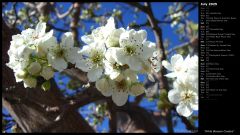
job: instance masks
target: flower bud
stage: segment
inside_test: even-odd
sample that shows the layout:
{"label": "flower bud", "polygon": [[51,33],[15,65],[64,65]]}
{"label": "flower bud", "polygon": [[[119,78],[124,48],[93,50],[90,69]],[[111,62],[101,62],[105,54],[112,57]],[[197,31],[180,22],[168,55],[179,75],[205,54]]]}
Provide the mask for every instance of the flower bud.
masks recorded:
{"label": "flower bud", "polygon": [[23,70],[21,70],[16,73],[16,77],[20,78],[18,79],[23,79],[27,76],[27,72]]}
{"label": "flower bud", "polygon": [[27,88],[27,87],[31,88],[35,88],[37,84],[37,82],[36,78],[30,77],[28,77],[23,80],[24,82],[24,87]]}
{"label": "flower bud", "polygon": [[45,80],[49,80],[50,79],[54,76],[54,72],[52,68],[53,67],[45,66],[44,66],[40,74]]}
{"label": "flower bud", "polygon": [[31,63],[27,70],[28,70],[28,71],[31,75],[35,75],[41,71],[41,66],[38,62],[35,62]]}
{"label": "flower bud", "polygon": [[45,91],[49,90],[51,86],[51,85],[50,81],[45,81],[41,86],[41,88]]}

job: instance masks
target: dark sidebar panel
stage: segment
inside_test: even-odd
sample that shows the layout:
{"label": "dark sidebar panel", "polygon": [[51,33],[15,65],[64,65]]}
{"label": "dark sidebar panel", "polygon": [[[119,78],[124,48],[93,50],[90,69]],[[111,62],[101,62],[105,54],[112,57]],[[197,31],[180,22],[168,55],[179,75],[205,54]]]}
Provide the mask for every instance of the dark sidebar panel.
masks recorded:
{"label": "dark sidebar panel", "polygon": [[239,29],[240,25],[239,18],[239,4],[233,2],[225,1],[218,1],[212,2],[199,2],[199,51],[199,95],[200,105],[199,120],[199,131],[205,133],[234,133],[239,132],[240,128],[239,124],[235,124],[239,122],[239,116],[240,114],[239,109],[240,97],[239,93],[240,89],[240,38]]}

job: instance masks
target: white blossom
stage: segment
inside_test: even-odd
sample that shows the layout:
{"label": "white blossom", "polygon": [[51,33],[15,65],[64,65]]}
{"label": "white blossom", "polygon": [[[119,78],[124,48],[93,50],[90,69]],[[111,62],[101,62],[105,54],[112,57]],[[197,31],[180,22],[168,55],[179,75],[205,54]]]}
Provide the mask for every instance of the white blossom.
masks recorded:
{"label": "white blossom", "polygon": [[186,72],[187,68],[182,56],[180,54],[176,54],[172,56],[171,59],[171,63],[170,63],[167,61],[166,60],[162,61],[162,64],[167,70],[172,71],[172,72],[165,75],[166,77],[173,78],[177,77],[182,75],[182,73]]}
{"label": "white blossom", "polygon": [[28,68],[27,67],[28,72],[32,75],[35,75],[41,71],[41,65],[37,62],[32,62]]}
{"label": "white blossom", "polygon": [[86,45],[79,51],[79,55],[83,58],[77,60],[76,64],[76,68],[77,67],[86,72],[88,72],[87,75],[89,81],[94,82],[102,76],[103,72],[103,63],[104,55],[106,51],[106,49],[105,45],[101,42],[94,42],[88,45]]}
{"label": "white blossom", "polygon": [[173,85],[173,89],[168,92],[168,97],[169,101],[175,104],[178,104],[176,108],[177,112],[181,115],[185,117],[189,117],[192,114],[193,110],[198,110],[198,56],[192,56],[191,58],[189,54],[184,60],[182,56],[178,54],[175,55],[171,57],[171,65],[169,62],[165,61],[162,62],[163,66],[172,72],[166,75],[167,77],[175,79]]}
{"label": "white blossom", "polygon": [[132,29],[133,30],[129,30],[122,33],[119,40],[120,44],[120,48],[117,48],[116,50],[116,54],[113,54],[113,55],[117,62],[123,65],[125,64],[129,65],[130,69],[133,70],[138,71],[142,69],[142,67],[143,61],[149,59],[152,55],[154,51],[155,47],[155,44],[146,40],[146,36],[147,34],[145,30],[136,31]]}
{"label": "white blossom", "polygon": [[122,106],[123,105],[127,102],[128,98],[128,95],[138,96],[139,95],[143,93],[144,93],[145,89],[143,86],[143,84],[137,82],[137,76],[132,74],[131,73],[129,70],[125,70],[127,71],[123,73],[124,77],[121,81],[115,81],[105,77],[98,80],[97,79],[96,85],[97,89],[105,96],[112,96],[112,99],[114,103],[118,106]]}
{"label": "white blossom", "polygon": [[49,80],[49,79],[53,78],[54,74],[54,71],[52,67],[50,66],[44,66],[42,69],[42,70],[40,74],[45,80]]}
{"label": "white blossom", "polygon": [[75,64],[78,59],[78,55],[77,54],[78,48],[76,47],[74,47],[74,43],[73,36],[71,32],[66,32],[68,33],[64,33],[63,37],[62,35],[62,40],[60,44],[56,44],[50,48],[48,48],[49,52],[47,56],[47,57],[49,64],[51,64],[52,67],[60,72],[67,68],[69,62],[73,64]]}
{"label": "white blossom", "polygon": [[198,110],[198,90],[194,87],[193,87],[191,83],[187,82],[189,81],[183,82],[175,81],[174,84],[174,89],[170,90],[168,93],[168,98],[170,101],[171,102],[175,104],[178,104],[176,109],[179,114],[183,116],[188,117],[192,114],[193,110]]}

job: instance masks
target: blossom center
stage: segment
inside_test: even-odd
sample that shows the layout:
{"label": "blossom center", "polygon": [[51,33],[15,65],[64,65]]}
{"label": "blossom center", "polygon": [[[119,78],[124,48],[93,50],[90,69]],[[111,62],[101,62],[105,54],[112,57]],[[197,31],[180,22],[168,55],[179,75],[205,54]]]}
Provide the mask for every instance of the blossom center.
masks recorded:
{"label": "blossom center", "polygon": [[64,55],[64,50],[59,48],[56,52],[56,56],[59,57],[63,57]]}
{"label": "blossom center", "polygon": [[120,65],[116,62],[112,65],[113,67],[113,69],[120,70],[125,70],[129,68],[130,67],[126,64],[124,65]]}
{"label": "blossom center", "polygon": [[127,55],[131,55],[131,56],[135,54],[136,52],[136,48],[135,48],[131,46],[126,46],[124,49],[124,50]]}
{"label": "blossom center", "polygon": [[175,71],[180,72],[182,70],[181,66],[175,66],[174,70],[175,68]]}
{"label": "blossom center", "polygon": [[124,79],[119,82],[116,81],[115,84],[117,88],[118,91],[126,91],[127,89],[127,81]]}
{"label": "blossom center", "polygon": [[95,54],[91,57],[91,61],[96,64],[100,62],[102,59],[102,55],[98,52],[94,53]]}
{"label": "blossom center", "polygon": [[189,90],[186,91],[181,93],[181,99],[186,102],[190,102],[190,101],[193,97],[193,92]]}

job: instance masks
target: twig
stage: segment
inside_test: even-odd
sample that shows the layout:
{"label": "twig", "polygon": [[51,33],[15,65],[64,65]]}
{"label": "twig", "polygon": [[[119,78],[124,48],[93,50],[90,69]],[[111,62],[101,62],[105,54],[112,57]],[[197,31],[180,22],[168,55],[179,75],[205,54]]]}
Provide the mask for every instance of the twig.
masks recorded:
{"label": "twig", "polygon": [[16,1],[13,5],[15,17],[16,17],[14,23],[13,22],[13,27],[15,27],[18,19],[20,18],[18,16],[17,13],[16,5],[17,7],[17,3]]}
{"label": "twig", "polygon": [[181,8],[176,11],[175,12],[164,15],[164,19],[165,18],[171,15],[179,12],[184,10],[187,6],[192,5],[192,7],[185,11],[188,12],[189,12],[196,8],[198,4],[193,2],[194,3],[186,3],[186,4],[181,7],[183,8]]}
{"label": "twig", "polygon": [[56,8],[58,7],[54,8],[54,12],[55,11],[57,17],[60,19],[64,18],[70,14],[73,10],[74,8],[73,7],[73,3],[65,13],[60,14],[58,9]]}
{"label": "twig", "polygon": [[193,125],[191,124],[189,120],[185,117],[181,116],[179,116],[184,124],[185,124],[187,129],[192,131],[195,132],[196,132],[197,128]]}
{"label": "twig", "polygon": [[72,20],[70,26],[70,27],[73,34],[74,40],[76,44],[77,47],[79,45],[78,38],[78,30],[77,29],[79,20],[80,12],[81,11],[80,8],[80,3],[76,2],[73,4],[74,12],[73,10],[73,15]]}
{"label": "twig", "polygon": [[179,45],[178,45],[175,47],[170,49],[167,53],[167,55],[172,53],[172,52],[176,50],[190,45],[192,43],[190,42],[187,42],[183,43]]}

